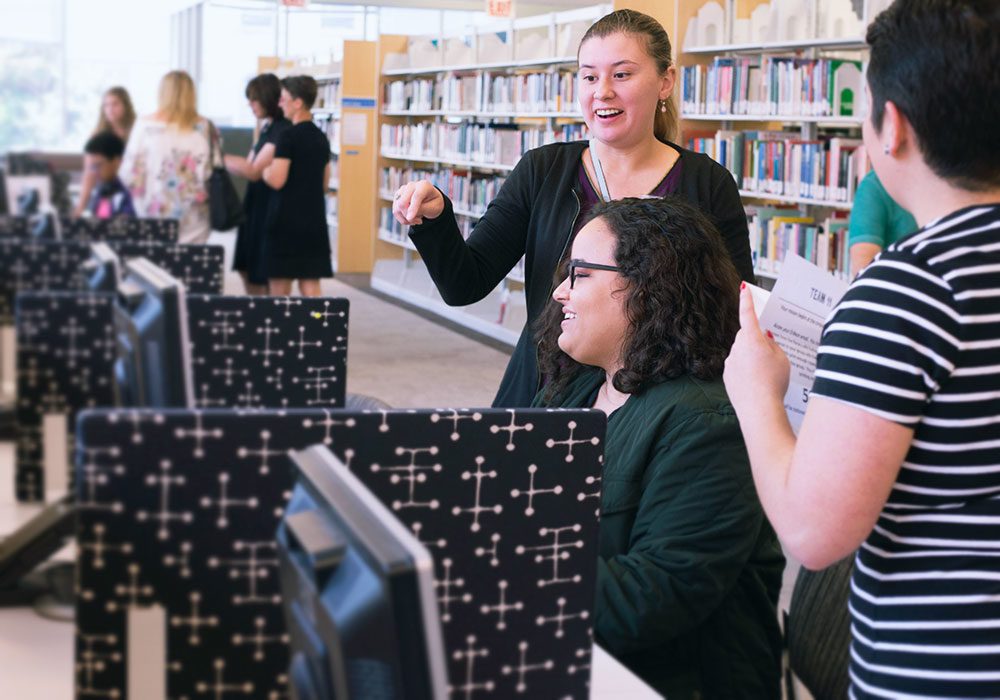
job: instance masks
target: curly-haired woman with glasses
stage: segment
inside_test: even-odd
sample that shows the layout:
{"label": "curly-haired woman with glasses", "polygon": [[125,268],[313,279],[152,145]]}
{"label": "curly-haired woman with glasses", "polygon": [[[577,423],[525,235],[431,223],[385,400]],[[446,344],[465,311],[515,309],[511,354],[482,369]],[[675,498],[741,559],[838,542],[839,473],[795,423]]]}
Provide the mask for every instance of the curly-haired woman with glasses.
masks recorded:
{"label": "curly-haired woman with glasses", "polygon": [[780,697],[780,642],[776,606],[785,559],[755,493],[742,433],[721,381],[725,358],[738,328],[739,277],[717,229],[691,205],[676,197],[661,199],[626,199],[599,204],[575,239],[553,302],[538,321],[539,368],[548,381],[535,404],[557,407],[594,407],[609,414],[602,481],[600,550],[595,618],[595,639],[654,688],[670,697]]}

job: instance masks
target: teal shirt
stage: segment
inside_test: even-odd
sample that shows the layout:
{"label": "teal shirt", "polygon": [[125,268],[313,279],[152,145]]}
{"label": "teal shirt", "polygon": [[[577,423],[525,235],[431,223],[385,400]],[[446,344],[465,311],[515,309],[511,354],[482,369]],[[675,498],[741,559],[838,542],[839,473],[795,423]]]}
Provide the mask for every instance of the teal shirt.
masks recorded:
{"label": "teal shirt", "polygon": [[[780,698],[781,639],[776,609],[785,562],[778,541],[763,512],[755,491],[742,433],[720,378],[709,382],[687,376],[664,382],[630,398],[608,418],[602,479],[600,553],[594,624],[596,640],[649,685],[670,698]],[[604,374],[589,368],[571,383],[563,399],[553,404],[562,407],[592,407]]]}
{"label": "teal shirt", "polygon": [[918,230],[918,226],[912,215],[897,204],[888,194],[873,169],[863,178],[856,191],[849,222],[849,245],[860,243],[870,243],[878,245],[884,250],[893,243]]}

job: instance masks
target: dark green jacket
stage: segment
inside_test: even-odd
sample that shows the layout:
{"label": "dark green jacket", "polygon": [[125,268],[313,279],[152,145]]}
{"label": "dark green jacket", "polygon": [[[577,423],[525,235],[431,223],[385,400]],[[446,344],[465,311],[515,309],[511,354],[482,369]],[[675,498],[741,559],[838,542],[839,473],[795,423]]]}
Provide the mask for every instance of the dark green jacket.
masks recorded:
{"label": "dark green jacket", "polygon": [[[780,698],[780,634],[776,609],[784,565],[781,549],[756,496],[742,434],[721,380],[703,381],[688,376],[662,383],[630,399],[609,417],[605,447],[595,627],[596,640],[656,690],[672,698]],[[592,406],[604,372],[587,369],[571,383],[558,407]]]}

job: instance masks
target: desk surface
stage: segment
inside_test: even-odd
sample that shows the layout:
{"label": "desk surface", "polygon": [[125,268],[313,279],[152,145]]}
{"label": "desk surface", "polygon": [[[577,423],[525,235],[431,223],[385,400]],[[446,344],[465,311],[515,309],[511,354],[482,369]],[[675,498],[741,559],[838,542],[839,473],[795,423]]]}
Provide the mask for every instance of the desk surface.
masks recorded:
{"label": "desk surface", "polygon": [[663,697],[653,690],[606,651],[598,645],[594,643],[593,650],[591,685],[591,700],[621,700],[625,697],[629,700],[656,700]]}

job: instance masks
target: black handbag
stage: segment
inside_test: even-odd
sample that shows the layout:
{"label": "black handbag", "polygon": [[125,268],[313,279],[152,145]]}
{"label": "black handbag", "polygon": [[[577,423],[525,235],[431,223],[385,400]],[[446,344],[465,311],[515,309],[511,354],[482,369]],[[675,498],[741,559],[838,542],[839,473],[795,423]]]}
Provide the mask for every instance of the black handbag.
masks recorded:
{"label": "black handbag", "polygon": [[242,203],[229,174],[224,165],[219,142],[219,135],[214,125],[209,122],[210,156],[212,168],[207,185],[211,229],[218,231],[227,231],[237,227],[245,221],[245,214]]}

